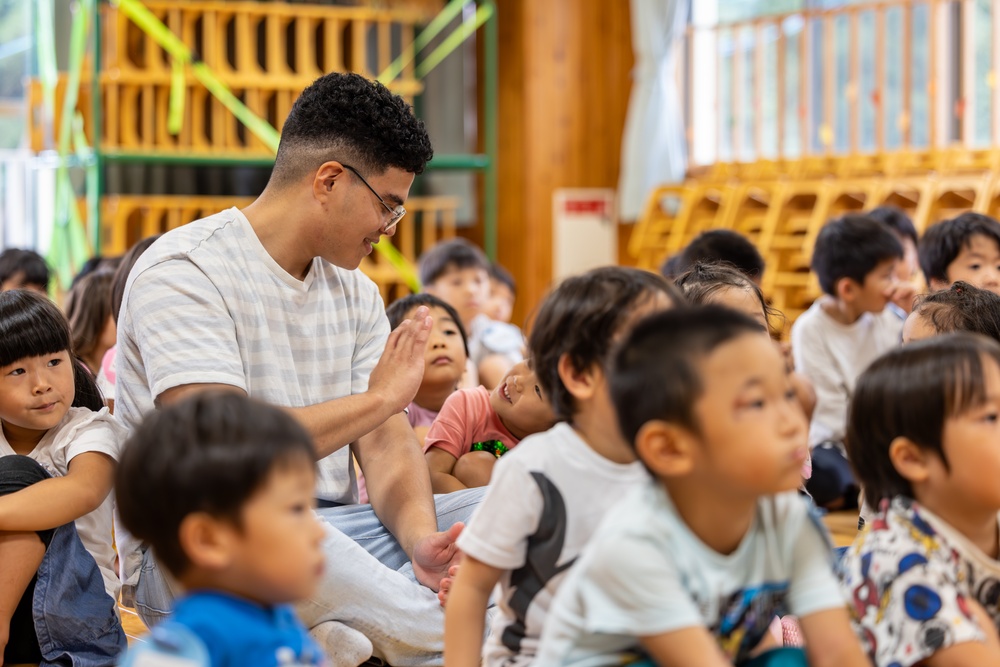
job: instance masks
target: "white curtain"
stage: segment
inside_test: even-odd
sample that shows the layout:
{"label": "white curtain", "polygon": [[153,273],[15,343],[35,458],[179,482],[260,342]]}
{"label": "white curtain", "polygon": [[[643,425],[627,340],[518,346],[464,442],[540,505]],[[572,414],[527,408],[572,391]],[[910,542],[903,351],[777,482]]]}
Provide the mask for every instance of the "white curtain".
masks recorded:
{"label": "white curtain", "polygon": [[674,78],[674,45],[682,39],[686,28],[689,0],[631,0],[632,37],[636,63],[633,72],[633,85],[622,145],[621,170],[618,189],[619,218],[623,221],[634,221],[640,214],[651,190],[659,184],[683,181],[686,164],[686,149],[679,91]]}

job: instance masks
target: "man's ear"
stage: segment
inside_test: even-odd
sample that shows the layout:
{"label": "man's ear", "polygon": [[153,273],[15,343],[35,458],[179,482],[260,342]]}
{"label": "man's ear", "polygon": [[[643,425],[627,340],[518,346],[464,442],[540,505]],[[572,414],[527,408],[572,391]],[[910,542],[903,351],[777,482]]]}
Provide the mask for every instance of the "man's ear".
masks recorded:
{"label": "man's ear", "polygon": [[580,370],[575,367],[568,353],[564,353],[558,360],[557,369],[560,379],[567,390],[576,400],[590,400],[603,383],[604,377],[603,371],[598,363],[593,364],[588,368]]}
{"label": "man's ear", "polygon": [[345,170],[339,161],[329,161],[324,163],[318,168],[313,177],[312,188],[314,196],[317,200],[325,202],[335,190],[335,186],[343,177]]}
{"label": "man's ear", "polygon": [[203,512],[196,512],[187,516],[182,520],[178,533],[181,548],[192,564],[207,570],[221,570],[228,566],[232,561],[236,545],[236,528],[231,524]]}
{"label": "man's ear", "polygon": [[659,420],[652,420],[642,425],[636,436],[635,444],[637,455],[650,470],[659,478],[679,477],[689,474],[693,468],[697,444],[692,434],[686,429],[671,423]]}
{"label": "man's ear", "polygon": [[896,471],[905,479],[914,485],[926,482],[931,475],[933,464],[940,459],[934,453],[920,447],[910,439],[902,436],[894,439],[889,446],[889,458]]}

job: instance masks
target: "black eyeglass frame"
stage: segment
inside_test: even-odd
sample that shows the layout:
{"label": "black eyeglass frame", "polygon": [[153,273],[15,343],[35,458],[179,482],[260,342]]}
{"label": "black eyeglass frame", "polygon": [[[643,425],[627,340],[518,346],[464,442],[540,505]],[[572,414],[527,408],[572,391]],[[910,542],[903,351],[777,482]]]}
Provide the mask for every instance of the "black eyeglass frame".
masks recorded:
{"label": "black eyeglass frame", "polygon": [[398,223],[406,215],[406,209],[401,205],[394,208],[389,206],[379,194],[367,181],[358,170],[351,166],[341,162],[340,165],[349,170],[357,176],[364,184],[376,197],[383,206],[391,215],[389,221],[382,230],[387,234],[391,233]]}

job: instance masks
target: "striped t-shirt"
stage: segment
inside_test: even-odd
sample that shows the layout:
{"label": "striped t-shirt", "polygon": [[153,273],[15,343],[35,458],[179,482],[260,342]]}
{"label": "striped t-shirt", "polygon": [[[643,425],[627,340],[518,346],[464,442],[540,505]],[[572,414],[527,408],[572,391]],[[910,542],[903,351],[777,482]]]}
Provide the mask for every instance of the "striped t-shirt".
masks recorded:
{"label": "striped t-shirt", "polygon": [[[265,402],[288,407],[303,407],[367,391],[370,374],[382,353],[390,329],[377,286],[359,270],[344,270],[316,257],[303,281],[284,271],[261,244],[245,216],[236,207],[166,233],[141,256],[129,275],[119,318],[116,399],[116,414],[131,430],[154,405],[154,399],[168,389],[187,384],[208,383],[232,385]],[[358,494],[351,452],[347,446],[319,461],[317,498],[344,503],[357,503]]]}

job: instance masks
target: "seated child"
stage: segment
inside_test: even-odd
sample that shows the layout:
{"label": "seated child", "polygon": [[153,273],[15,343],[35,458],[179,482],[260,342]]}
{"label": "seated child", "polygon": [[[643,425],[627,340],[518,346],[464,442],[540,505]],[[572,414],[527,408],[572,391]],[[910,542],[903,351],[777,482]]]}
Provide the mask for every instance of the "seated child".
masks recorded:
{"label": "seated child", "polygon": [[[733,266],[723,263],[696,263],[689,271],[676,279],[675,285],[682,289],[688,303],[695,305],[710,304],[725,306],[744,313],[760,323],[764,332],[770,338],[772,320],[784,317],[781,313],[767,304],[760,287]],[[816,395],[808,379],[788,367],[792,384],[795,389],[797,398],[807,418],[811,418],[816,404]],[[811,475],[811,461],[807,458],[803,468],[803,478],[807,480]],[[791,364],[786,356],[786,366]]]}
{"label": "seated child", "polygon": [[810,426],[809,444],[812,449],[813,473],[806,487],[817,504],[831,509],[856,506],[858,490],[843,450],[848,403],[857,377],[880,354],[899,345],[903,322],[897,314],[886,308],[894,296],[897,285],[896,266],[904,251],[893,232],[877,221],[861,215],[847,215],[825,225],[817,236],[812,258],[812,268],[824,293],[792,326],[791,335],[795,369],[807,377],[816,389],[817,401]]}
{"label": "seated child", "polygon": [[671,269],[674,273],[670,278],[690,270],[697,263],[710,263],[725,262],[736,268],[759,286],[765,269],[765,261],[756,247],[747,237],[733,230],[727,229],[714,229],[700,233],[681,252]]}
{"label": "seated child", "polygon": [[866,496],[878,510],[841,562],[842,589],[850,604],[855,630],[875,667],[1000,665],[1000,597],[997,592],[1000,569],[998,539],[1000,452],[997,416],[1000,412],[1000,343],[967,333],[954,333],[905,346],[876,360],[859,379],[852,401],[847,443],[848,451]]}
{"label": "seated child", "polygon": [[[544,299],[532,329],[528,346],[541,389],[551,401],[558,419],[565,420],[546,432],[529,437],[498,461],[484,498],[456,543],[465,555],[453,582],[442,582],[442,593],[448,596],[445,617],[445,667],[479,666],[481,658],[486,667],[528,664],[533,658],[551,598],[603,514],[625,493],[648,476],[618,432],[606,388],[605,363],[612,345],[643,315],[675,305],[682,299],[662,277],[635,269],[606,266],[565,280]],[[488,600],[495,586],[498,610],[485,648],[482,640]]]}
{"label": "seated child", "polygon": [[516,297],[516,284],[512,275],[501,265],[495,262],[490,265],[489,273],[490,279],[490,295],[483,313],[496,322],[510,322]]}
{"label": "seated child", "polygon": [[789,612],[798,615],[810,665],[836,667],[867,665],[861,650],[852,636],[848,613],[833,573],[830,541],[807,500],[797,493],[800,467],[808,452],[807,423],[796,401],[780,351],[762,335],[759,321],[717,305],[656,314],[637,326],[618,350],[608,382],[621,431],[653,478],[635,486],[603,521],[552,602],[535,665],[617,665],[646,654],[656,665],[774,665],[805,664],[788,656],[789,648],[763,654],[772,618]]}
{"label": "seated child", "polygon": [[980,288],[989,290],[1000,294],[1000,222],[982,214],[968,212],[933,225],[927,229],[919,247],[920,264],[930,289],[936,291],[946,288],[956,281],[961,280]]}
{"label": "seated child", "polygon": [[0,291],[4,291],[16,289],[25,289],[38,292],[42,294],[47,294],[50,278],[50,271],[44,259],[37,252],[25,249],[9,248],[0,253]]}
{"label": "seated child", "polygon": [[113,275],[110,271],[100,269],[86,275],[78,281],[68,294],[65,306],[66,317],[69,322],[74,350],[90,371],[96,376],[100,370],[103,358],[107,351],[116,344],[116,323],[111,314],[111,294]]}
{"label": "seated child", "polygon": [[430,294],[411,294],[392,303],[385,311],[393,331],[404,321],[412,317],[419,306],[427,306],[434,321],[425,353],[425,369],[421,384],[414,399],[408,407],[408,419],[423,446],[428,428],[437,416],[445,402],[457,389],[466,365],[468,352],[466,334],[458,314],[449,304]]}
{"label": "seated child", "polygon": [[903,345],[942,334],[960,331],[978,333],[1000,342],[1000,296],[991,291],[980,289],[962,281],[957,281],[948,289],[925,295],[918,300],[913,311],[904,324],[902,336]]}
{"label": "seated child", "polygon": [[911,219],[901,210],[894,206],[882,206],[866,212],[867,216],[879,221],[893,231],[903,248],[903,258],[897,265],[897,276],[899,284],[892,303],[904,316],[912,311],[914,297],[921,291],[918,282],[919,263],[918,252],[919,237]]}
{"label": "seated child", "polygon": [[419,264],[420,279],[425,292],[440,298],[455,308],[467,333],[471,364],[474,376],[465,386],[481,385],[493,390],[513,365],[524,359],[524,339],[519,328],[508,323],[494,321],[483,313],[490,295],[489,271],[490,263],[482,251],[465,239],[457,238],[436,244],[422,255]]}
{"label": "seated child", "polygon": [[522,361],[515,365],[491,393],[483,387],[460,390],[449,396],[427,433],[424,448],[434,493],[445,493],[488,484],[496,460],[529,435],[547,430],[555,424],[553,410],[528,362]]}
{"label": "seated child", "polygon": [[312,595],[325,566],[321,543],[325,533],[314,512],[315,448],[302,426],[283,410],[234,393],[204,392],[148,416],[126,444],[116,479],[116,492],[121,521],[130,533],[150,544],[157,558],[184,588],[185,594],[176,601],[172,617],[156,627],[158,632],[168,635],[174,627],[196,636],[206,649],[211,667],[228,667],[326,664],[324,657],[288,604]]}
{"label": "seated child", "polygon": [[22,663],[112,665],[126,644],[115,606],[120,589],[112,538],[112,478],[125,430],[108,415],[92,377],[73,355],[68,325],[56,306],[45,295],[26,290],[0,291],[0,558],[0,664]]}

